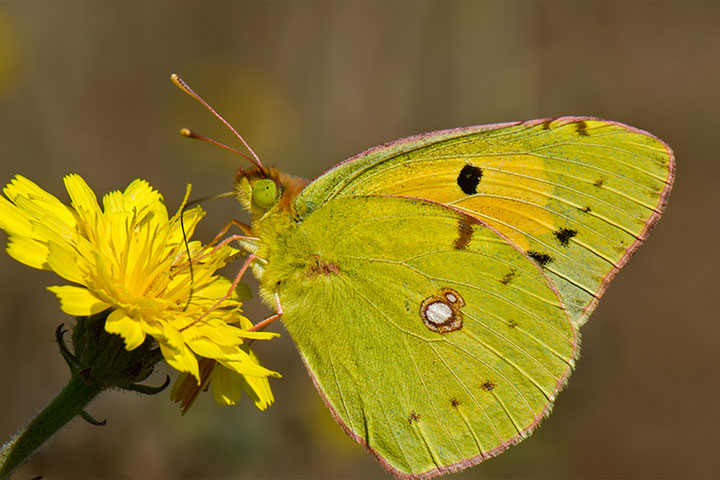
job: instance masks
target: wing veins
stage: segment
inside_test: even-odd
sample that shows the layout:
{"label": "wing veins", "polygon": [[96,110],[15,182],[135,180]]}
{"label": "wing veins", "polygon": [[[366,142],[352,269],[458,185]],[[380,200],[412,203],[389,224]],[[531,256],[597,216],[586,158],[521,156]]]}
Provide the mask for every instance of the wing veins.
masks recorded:
{"label": "wing veins", "polygon": [[407,343],[407,338],[404,338],[406,349],[409,353],[410,360],[412,360],[416,375],[421,385],[427,399],[440,425],[441,425],[447,436],[451,441],[459,457],[464,458],[463,454],[456,443],[454,438],[450,433],[446,426],[443,418],[439,413],[430,395],[424,380],[419,370],[417,362],[412,350]]}
{"label": "wing veins", "polygon": [[[472,320],[476,324],[495,335],[520,352],[542,369],[557,382],[559,380],[548,368],[544,366],[540,360],[530,353],[517,343],[491,327],[477,318],[469,314],[466,314],[468,318]],[[490,316],[503,323],[505,319],[492,314]],[[543,345],[544,344],[531,335],[528,335],[539,344]],[[568,360],[561,357],[560,358],[564,363],[569,365]]]}
{"label": "wing veins", "polygon": [[[454,378],[456,382],[466,393],[476,405],[489,425],[490,425],[501,444],[504,441],[497,428],[497,427],[473,393],[468,387],[456,374],[453,369],[449,366],[445,360],[436,350],[434,345],[430,344],[429,345],[433,352],[440,360],[445,367],[451,374]],[[469,431],[475,440],[480,454],[484,456],[484,449],[479,439],[465,417],[460,411],[458,405],[458,412],[463,419]]]}
{"label": "wing veins", "polygon": [[[553,186],[555,188],[568,191],[584,198],[587,198],[606,207],[613,209],[633,219],[646,221],[641,217],[638,217],[618,207],[614,204],[594,197],[582,191],[580,191],[559,183],[552,182],[546,179],[523,174],[509,170],[487,166],[483,166],[484,169]],[[370,179],[376,176],[385,175],[388,170],[398,169],[405,165],[415,163],[425,162],[429,163],[438,159],[436,158],[419,158],[404,162],[402,165],[398,164],[389,167],[385,170],[373,173],[369,173],[365,178]],[[540,195],[544,197],[552,198],[559,202],[567,205],[576,206],[563,197],[552,195],[526,187],[505,183],[505,184],[516,190],[522,190]],[[647,204],[636,198],[630,197],[618,190],[606,187],[606,190],[649,210],[656,211],[656,208]],[[613,175],[626,181],[632,182],[632,180],[604,170],[598,169],[609,177]],[[427,174],[423,176],[415,175],[414,179],[431,178],[437,178],[437,176],[432,174]],[[453,155],[446,158],[478,157],[483,155]],[[535,156],[540,156],[544,158],[556,160],[565,160],[531,153],[527,153],[524,155]],[[653,188],[637,184],[652,193],[653,193]],[[578,181],[592,183],[586,179],[578,179]],[[516,200],[514,197],[498,197]],[[502,184],[501,182],[495,181],[496,184]],[[587,166],[584,164],[577,164],[583,166]],[[426,198],[419,195],[417,195],[421,198]]]}
{"label": "wing veins", "polygon": [[[486,362],[464,348],[446,339],[445,342],[485,367],[490,371],[494,372],[500,378],[508,385],[510,386],[517,396],[519,398],[524,402],[533,416],[535,416],[532,407],[524,394],[520,392],[513,382],[509,381],[507,377]],[[503,357],[492,350],[488,348],[489,351],[493,353],[503,361],[517,370],[514,366]],[[487,347],[486,343],[473,336],[467,335],[480,345]],[[536,385],[543,395],[546,396],[544,391]],[[518,369],[527,379],[527,374]],[[535,383],[531,379],[531,383]]]}
{"label": "wing veins", "polygon": [[[482,344],[497,357],[512,367],[528,380],[549,400],[552,396],[552,394],[548,394],[532,375],[528,374],[525,370],[506,358],[494,348],[482,341],[475,335],[471,332],[466,332],[464,333],[472,338],[477,342]],[[552,379],[556,379],[556,377],[551,374]],[[448,340],[448,343],[452,344],[453,343]],[[456,344],[456,348],[460,348]],[[517,391],[521,396],[522,394]]]}
{"label": "wing veins", "polygon": [[[403,266],[433,282],[438,282],[451,283],[457,285],[461,285],[487,294],[496,298],[500,299],[505,303],[523,312],[554,330],[562,336],[561,332],[557,331],[553,325],[549,324],[542,318],[523,308],[519,307],[504,297],[474,285],[454,280],[431,276],[418,269],[399,261],[387,259],[371,259],[364,257],[351,256],[343,254],[342,258],[350,258],[368,261],[369,262],[376,261],[382,263],[393,264]],[[557,306],[551,302],[530,292],[527,292],[536,298],[551,306]],[[407,332],[398,326],[400,330],[414,336],[411,332]]]}
{"label": "wing veins", "polygon": [[[534,419],[536,416],[530,404],[527,399],[517,388],[514,383],[509,381],[503,374],[479,358],[458,345],[454,344],[445,338],[440,338],[439,341],[444,341],[484,366],[489,370],[494,372],[508,384],[524,402],[530,411]],[[549,401],[550,397],[536,381],[532,376],[504,357],[486,343],[470,333],[465,333],[478,344],[484,346],[486,350],[492,353],[498,358],[512,367],[527,378]],[[352,285],[347,285],[352,288],[369,304],[384,317],[394,326],[403,332],[421,341],[430,344],[430,340],[424,338],[407,331],[400,327],[373,302],[358,290],[354,289]],[[407,348],[407,340],[404,336],[403,338]],[[554,375],[550,375],[554,378]]]}
{"label": "wing veins", "polygon": [[[350,414],[342,392],[335,368],[334,362],[329,362],[332,370],[335,382],[340,398],[341,403],[345,412],[348,422],[352,422],[352,418]],[[368,429],[366,427],[366,433],[365,437],[368,443],[370,442]],[[356,428],[351,424],[347,426],[354,432],[357,432]],[[363,416],[365,416],[364,411],[363,412]]]}

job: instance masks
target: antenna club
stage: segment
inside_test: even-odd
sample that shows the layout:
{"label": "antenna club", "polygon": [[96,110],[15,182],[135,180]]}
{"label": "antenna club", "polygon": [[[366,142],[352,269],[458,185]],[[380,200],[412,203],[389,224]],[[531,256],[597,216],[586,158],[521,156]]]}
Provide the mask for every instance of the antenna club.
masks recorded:
{"label": "antenna club", "polygon": [[198,96],[193,92],[182,78],[174,73],[170,75],[171,82],[176,85],[180,89],[187,94],[194,97]]}
{"label": "antenna club", "polygon": [[183,136],[188,137],[192,137],[193,135],[192,131],[186,128],[182,128],[179,133]]}
{"label": "antenna club", "polygon": [[[188,86],[186,82],[181,79],[178,75],[173,73],[169,76],[172,82],[185,93],[192,97],[201,104],[219,120],[240,140],[244,147],[248,150],[252,157],[242,156],[258,167],[263,168],[261,161],[257,155],[238,132],[204,100]],[[193,138],[199,138],[205,140],[209,140],[194,134],[190,131],[186,129],[181,130],[181,134]],[[227,148],[234,151],[226,146],[220,145],[224,148]],[[210,141],[212,143],[218,144],[218,142]],[[189,135],[185,133],[186,130],[189,134]]]}

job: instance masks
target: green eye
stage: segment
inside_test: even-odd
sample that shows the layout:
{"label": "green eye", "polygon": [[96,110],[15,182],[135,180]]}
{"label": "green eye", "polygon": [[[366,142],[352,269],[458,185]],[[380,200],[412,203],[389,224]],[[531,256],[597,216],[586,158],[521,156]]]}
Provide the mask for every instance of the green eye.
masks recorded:
{"label": "green eye", "polygon": [[253,185],[252,194],[253,201],[261,208],[268,209],[274,205],[277,197],[277,187],[274,181],[269,179],[263,179],[258,181]]}

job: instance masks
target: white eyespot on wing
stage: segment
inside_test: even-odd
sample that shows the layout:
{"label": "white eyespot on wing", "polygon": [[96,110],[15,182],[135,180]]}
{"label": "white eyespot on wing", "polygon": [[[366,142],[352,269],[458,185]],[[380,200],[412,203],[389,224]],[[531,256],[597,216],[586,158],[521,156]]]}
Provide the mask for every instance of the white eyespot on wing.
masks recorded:
{"label": "white eyespot on wing", "polygon": [[453,311],[451,307],[444,303],[439,301],[437,302],[433,302],[427,305],[425,312],[426,317],[428,321],[436,325],[441,325],[451,319],[453,315]]}
{"label": "white eyespot on wing", "polygon": [[427,328],[438,333],[445,333],[454,331],[462,328],[463,315],[460,309],[465,303],[461,295],[455,290],[445,287],[424,299],[421,304],[420,309],[420,315]]}

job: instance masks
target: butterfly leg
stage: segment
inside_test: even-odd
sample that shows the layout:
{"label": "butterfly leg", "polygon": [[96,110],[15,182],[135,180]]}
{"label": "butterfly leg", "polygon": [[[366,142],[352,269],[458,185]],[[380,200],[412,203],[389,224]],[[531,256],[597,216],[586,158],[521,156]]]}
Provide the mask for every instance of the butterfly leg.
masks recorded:
{"label": "butterfly leg", "polygon": [[[171,394],[171,399],[181,405],[183,415],[187,412],[197,398],[200,392],[208,389],[210,381],[210,376],[217,363],[215,360],[206,358],[199,358],[199,365],[201,384],[197,384],[195,377],[185,373],[180,376]],[[217,307],[230,296],[253,260],[257,258],[254,254],[249,254],[238,273],[234,279],[226,295],[201,316],[185,327],[181,329],[181,331],[200,321]],[[251,331],[263,329],[267,325],[282,315],[282,309],[279,302],[279,299],[276,294],[278,312],[249,329]]]}
{"label": "butterfly leg", "polygon": [[207,244],[208,246],[212,245],[218,241],[227,233],[231,226],[235,226],[239,228],[244,234],[252,236],[252,228],[248,225],[236,219],[232,219],[224,226],[212,241]]}
{"label": "butterfly leg", "polygon": [[[225,239],[208,252],[203,252],[209,247],[207,246],[202,250],[201,250],[198,255],[193,261],[199,261],[211,255],[224,246],[234,241],[239,240],[245,240],[254,241],[258,240],[257,237],[246,236],[242,235],[231,235]],[[254,259],[258,257],[253,256]]]}
{"label": "butterfly leg", "polygon": [[260,331],[264,329],[268,325],[274,321],[282,317],[283,312],[278,295],[276,293],[275,297],[276,303],[276,313],[266,318],[260,322],[249,329],[249,331]]}
{"label": "butterfly leg", "polygon": [[[223,246],[235,240],[247,240],[256,241],[257,237],[252,236],[252,230],[250,226],[236,219],[232,219],[223,227],[213,240],[206,245],[198,254],[199,255],[198,260],[199,260],[213,253]],[[231,226],[237,226],[246,235],[232,235],[224,240],[214,247],[211,251],[206,253],[206,250],[217,243],[227,232]]]}
{"label": "butterfly leg", "polygon": [[181,331],[186,329],[200,321],[217,308],[226,300],[230,297],[244,274],[247,270],[253,260],[257,258],[254,254],[249,254],[241,268],[236,275],[227,293],[202,315],[198,318],[194,320],[189,324],[181,329]]}

